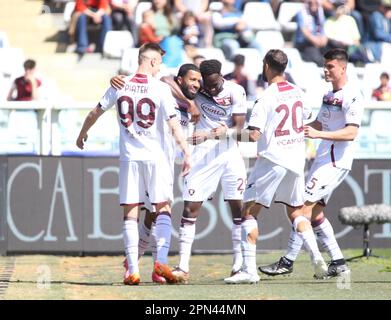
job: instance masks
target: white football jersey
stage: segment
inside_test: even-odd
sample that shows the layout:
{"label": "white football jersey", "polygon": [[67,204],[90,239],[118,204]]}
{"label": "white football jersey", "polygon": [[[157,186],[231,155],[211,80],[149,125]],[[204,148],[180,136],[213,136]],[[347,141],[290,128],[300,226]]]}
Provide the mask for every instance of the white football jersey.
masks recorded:
{"label": "white football jersey", "polygon": [[[364,110],[364,102],[363,97],[359,89],[352,83],[347,83],[342,89],[335,92],[331,90],[323,97],[323,102],[316,119],[322,124],[322,131],[335,131],[343,128],[348,125],[360,126]],[[331,166],[350,170],[353,159],[355,141],[342,141],[322,140],[318,148],[315,161],[324,164],[330,164]]]}
{"label": "white football jersey", "polygon": [[155,160],[164,157],[166,145],[165,137],[166,131],[164,130],[165,122],[171,118],[176,116],[176,102],[171,93],[170,87],[166,84],[155,78],[149,75],[139,74],[132,74],[124,79],[125,85],[120,91],[110,87],[106,92],[100,103],[102,110],[107,110],[116,104],[119,125],[120,129],[120,161],[128,161]]}
{"label": "white football jersey", "polygon": [[[201,89],[196,95],[195,101],[200,111],[201,115],[199,122],[195,126],[195,130],[209,131],[224,124],[229,127],[233,127],[233,115],[238,114],[246,115],[247,111],[246,104],[246,95],[243,87],[233,82],[224,80],[223,89],[217,96],[211,96]],[[214,145],[218,143],[218,140],[213,141],[209,140],[202,144],[208,143]],[[230,145],[238,145],[233,140],[232,138]]]}
{"label": "white football jersey", "polygon": [[265,90],[260,98],[255,102],[249,122],[248,127],[251,129],[258,129],[262,134],[257,143],[257,150],[259,155],[298,174],[303,174],[305,162],[305,149],[303,119],[308,117],[310,113],[305,101],[303,91],[296,86],[288,82],[281,82],[277,83],[273,83]]}

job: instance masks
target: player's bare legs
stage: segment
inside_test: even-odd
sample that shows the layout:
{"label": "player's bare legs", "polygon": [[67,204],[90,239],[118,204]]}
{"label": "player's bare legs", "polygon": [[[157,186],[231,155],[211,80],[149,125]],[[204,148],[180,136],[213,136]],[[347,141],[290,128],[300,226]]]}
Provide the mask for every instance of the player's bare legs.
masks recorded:
{"label": "player's bare legs", "polygon": [[258,227],[257,216],[260,211],[262,207],[261,205],[254,202],[255,201],[245,202],[242,213],[241,236],[243,263],[242,270],[234,275],[223,280],[228,284],[251,283],[257,283],[260,279],[257,273],[256,266],[256,242],[258,238],[259,232]]}
{"label": "player's bare legs", "polygon": [[138,285],[140,281],[139,269],[138,264],[138,243],[139,239],[138,226],[138,219],[140,208],[138,204],[130,204],[128,205],[123,205],[124,222],[123,229],[123,234],[125,251],[128,268],[125,273],[124,278],[124,284],[131,285]]}
{"label": "player's bare legs", "polygon": [[232,238],[233,250],[233,260],[232,267],[231,276],[233,275],[241,269],[243,262],[242,252],[241,247],[241,224],[242,220],[241,213],[243,205],[242,200],[228,200],[231,211],[233,221],[231,233]]}

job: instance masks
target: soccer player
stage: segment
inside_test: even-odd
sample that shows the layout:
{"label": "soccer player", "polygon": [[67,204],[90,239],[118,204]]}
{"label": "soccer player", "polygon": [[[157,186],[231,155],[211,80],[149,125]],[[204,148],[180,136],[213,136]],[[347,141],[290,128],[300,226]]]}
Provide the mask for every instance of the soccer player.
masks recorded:
{"label": "soccer player", "polygon": [[120,203],[123,208],[124,220],[123,234],[128,268],[124,276],[124,283],[128,285],[137,285],[140,281],[138,262],[138,244],[139,240],[138,223],[138,218],[141,205],[148,201],[155,206],[157,214],[156,224],[157,257],[154,267],[154,272],[165,278],[167,282],[175,282],[175,278],[172,274],[167,262],[168,253],[171,237],[171,216],[172,184],[171,169],[163,148],[167,133],[165,127],[166,123],[184,155],[182,174],[186,175],[190,168],[189,158],[190,154],[180,124],[176,117],[175,102],[168,85],[163,83],[154,77],[159,71],[163,56],[165,52],[157,44],[149,43],[140,47],[138,59],[139,65],[136,73],[125,78],[125,86],[120,91],[110,87],[98,105],[90,112],[85,121],[76,142],[77,146],[82,150],[87,137],[87,133],[90,128],[104,112],[115,104],[117,108],[118,120],[120,128],[120,166],[119,177]]}
{"label": "soccer player", "polygon": [[284,73],[288,60],[286,54],[280,50],[269,50],[265,56],[263,62],[263,75],[269,85],[260,98],[255,102],[249,122],[248,128],[244,130],[228,130],[228,136],[241,140],[257,141],[258,158],[249,176],[244,197],[244,207],[242,213],[242,242],[243,264],[242,270],[234,275],[223,280],[228,284],[249,283],[257,283],[260,278],[257,273],[256,264],[256,242],[259,236],[257,217],[263,207],[268,208],[273,201],[285,204],[288,216],[294,228],[303,240],[306,247],[310,253],[316,276],[321,277],[327,272],[327,267],[319,251],[310,222],[304,215],[301,209],[304,202],[304,179],[305,149],[303,119],[306,113],[304,109],[305,105],[302,90],[284,79]]}
{"label": "soccer player", "polygon": [[189,264],[192,244],[194,240],[196,222],[202,203],[206,200],[216,191],[219,181],[221,181],[224,198],[228,201],[233,218],[232,235],[234,253],[233,258],[232,274],[240,270],[242,263],[242,257],[240,243],[240,232],[242,200],[246,178],[246,171],[244,161],[241,155],[236,141],[232,139],[219,139],[220,130],[226,126],[232,128],[243,128],[246,114],[246,96],[243,87],[230,81],[225,81],[221,74],[221,63],[217,60],[204,60],[200,66],[203,84],[195,99],[196,104],[201,114],[200,120],[195,126],[195,132],[189,141],[195,145],[191,157],[192,169],[184,181],[183,191],[184,207],[179,234],[179,248],[180,259],[179,266],[174,269],[173,273],[177,278],[178,282],[188,283],[189,275]]}
{"label": "soccer player", "polygon": [[[201,75],[198,67],[193,64],[184,64],[179,69],[176,77],[168,76],[162,77],[161,80],[169,85],[172,93],[177,103],[176,108],[177,116],[185,133],[190,133],[192,127],[190,121],[195,122],[199,117],[199,112],[193,101],[197,92],[200,88]],[[156,243],[154,236],[150,237],[155,234],[155,221],[156,217],[155,208],[147,202],[144,206],[145,211],[144,222],[140,225],[139,234],[139,245],[138,250],[139,258],[143,255],[149,244],[151,237],[151,245],[153,258],[156,259]],[[182,154],[176,151],[175,142],[172,138],[171,141],[167,140],[165,147],[165,153],[172,169],[172,178],[174,175],[174,162],[176,157],[182,158]],[[123,80],[124,76],[117,76],[111,79],[111,85],[115,88],[122,89],[125,84]],[[152,281],[156,283],[165,284],[167,280],[152,271]],[[128,267],[126,258],[123,264],[126,270]]]}
{"label": "soccer player", "polygon": [[[334,277],[350,271],[346,264],[345,260],[336,240],[333,229],[329,221],[325,216],[324,210],[333,192],[342,182],[349,173],[353,159],[354,146],[364,109],[363,98],[358,88],[352,84],[348,83],[346,71],[348,60],[348,54],[342,49],[334,49],[327,52],[324,56],[324,67],[325,81],[332,83],[332,89],[323,96],[323,103],[315,121],[304,127],[306,137],[316,139],[322,139],[315,158],[308,175],[305,187],[305,203],[303,208],[307,217],[311,217],[311,222],[315,232],[322,245],[326,250],[331,259],[327,273],[326,278]],[[302,246],[302,240],[295,232],[291,230],[287,253],[277,262],[267,266],[260,267],[259,271],[272,276],[290,273],[293,271],[293,264],[297,257]]]}

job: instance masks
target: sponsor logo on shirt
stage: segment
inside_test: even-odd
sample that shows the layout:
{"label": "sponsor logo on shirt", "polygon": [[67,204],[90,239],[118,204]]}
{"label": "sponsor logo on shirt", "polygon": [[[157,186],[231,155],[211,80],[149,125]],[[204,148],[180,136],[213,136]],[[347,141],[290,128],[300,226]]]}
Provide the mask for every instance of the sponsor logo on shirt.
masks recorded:
{"label": "sponsor logo on shirt", "polygon": [[211,105],[207,103],[203,103],[202,105],[201,103],[201,108],[207,115],[216,117],[223,117],[227,115],[227,114],[226,110],[220,107],[213,105]]}

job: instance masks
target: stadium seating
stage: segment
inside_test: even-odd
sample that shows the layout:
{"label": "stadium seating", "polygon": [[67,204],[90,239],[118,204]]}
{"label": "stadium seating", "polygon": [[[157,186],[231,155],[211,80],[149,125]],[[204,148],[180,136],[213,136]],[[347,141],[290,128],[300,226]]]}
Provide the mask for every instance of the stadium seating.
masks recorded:
{"label": "stadium seating", "polygon": [[122,31],[111,31],[107,32],[104,43],[103,48],[103,53],[105,57],[110,58],[118,58],[118,59],[122,57],[123,53],[126,49],[134,47],[134,40],[131,32],[126,30]]}
{"label": "stadium seating", "polygon": [[244,69],[245,73],[249,76],[250,79],[256,80],[259,74],[262,73],[263,63],[263,58],[257,49],[249,48],[240,48],[236,50],[235,50],[234,54],[240,54],[244,56],[245,58],[245,62]]}
{"label": "stadium seating", "polygon": [[386,70],[384,66],[380,64],[374,63],[368,63],[370,64],[366,64],[364,68],[363,79],[361,87],[363,92],[364,98],[365,99],[370,100],[371,98],[373,89],[374,89],[379,86],[380,82],[380,74],[384,71]]}
{"label": "stadium seating", "polygon": [[142,16],[143,12],[150,9],[152,5],[152,3],[150,2],[138,2],[138,4],[135,11],[135,22],[138,27],[142,22]]}
{"label": "stadium seating", "polygon": [[280,25],[276,20],[270,4],[266,2],[246,2],[243,12],[243,18],[247,23],[252,30],[280,30]]}
{"label": "stadium seating", "polygon": [[8,120],[7,141],[7,148],[6,152],[15,154],[19,153],[28,154],[39,154],[39,132],[37,115],[36,111],[28,110],[12,110],[9,114]]}
{"label": "stadium seating", "polygon": [[137,68],[138,64],[138,48],[128,48],[123,51],[123,54],[121,58],[120,69],[121,72],[124,73],[134,72]]}
{"label": "stadium seating", "polygon": [[223,7],[223,5],[221,1],[211,1],[209,4],[209,11],[220,11]]}
{"label": "stadium seating", "polygon": [[233,69],[233,63],[229,61],[226,60],[222,50],[218,48],[197,48],[197,53],[203,56],[207,59],[214,59],[218,60],[223,63],[222,64],[222,74],[226,74],[232,71]]}
{"label": "stadium seating", "polygon": [[271,49],[283,49],[285,43],[281,32],[277,30],[267,30],[263,31],[258,31],[256,34],[256,39],[257,41],[261,46],[264,53]]}
{"label": "stadium seating", "polygon": [[6,75],[13,77],[21,76],[24,72],[23,65],[25,59],[22,48],[13,48],[0,48],[0,72]]}
{"label": "stadium seating", "polygon": [[64,22],[66,25],[68,27],[70,23],[72,14],[75,8],[75,3],[74,1],[70,1],[66,3],[63,14],[63,18]]}
{"label": "stadium seating", "polygon": [[296,21],[293,21],[296,15],[303,7],[303,3],[299,2],[282,2],[279,9],[277,20],[280,25],[282,32],[293,32],[297,29],[297,25]]}
{"label": "stadium seating", "polygon": [[10,47],[9,41],[6,32],[0,30],[0,48],[6,48]]}

